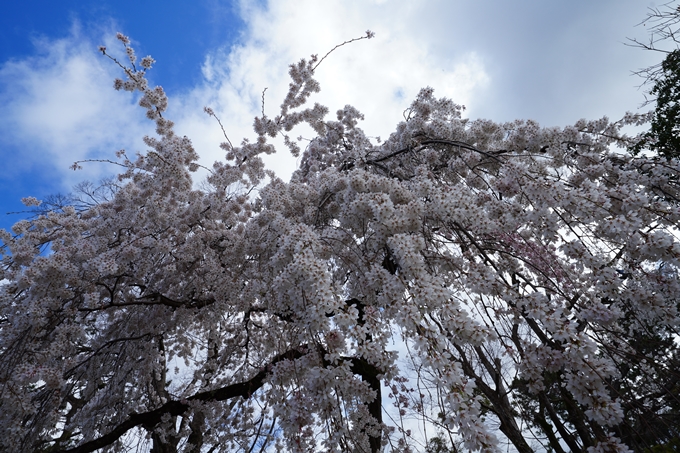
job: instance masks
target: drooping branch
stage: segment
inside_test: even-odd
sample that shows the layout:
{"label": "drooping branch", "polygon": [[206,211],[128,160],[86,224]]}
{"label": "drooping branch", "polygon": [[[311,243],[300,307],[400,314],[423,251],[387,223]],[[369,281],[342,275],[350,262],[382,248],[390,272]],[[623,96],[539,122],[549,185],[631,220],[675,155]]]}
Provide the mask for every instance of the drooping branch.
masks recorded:
{"label": "drooping branch", "polygon": [[296,349],[287,351],[273,358],[265,368],[250,379],[242,382],[211,390],[198,393],[190,397],[180,401],[173,400],[166,403],[154,410],[141,413],[134,413],[108,433],[98,438],[71,449],[65,450],[60,450],[54,453],[88,453],[107,446],[115,442],[129,430],[140,426],[149,430],[159,424],[165,415],[180,416],[187,412],[190,408],[190,401],[223,401],[238,397],[249,398],[259,389],[263,386],[272,366],[286,360],[294,360],[305,355],[300,350]]}

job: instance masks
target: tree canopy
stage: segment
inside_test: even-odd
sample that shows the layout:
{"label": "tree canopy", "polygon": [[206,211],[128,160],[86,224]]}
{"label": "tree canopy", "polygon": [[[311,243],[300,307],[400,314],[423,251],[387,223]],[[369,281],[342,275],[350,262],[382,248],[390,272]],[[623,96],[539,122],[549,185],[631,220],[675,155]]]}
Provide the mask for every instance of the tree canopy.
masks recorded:
{"label": "tree canopy", "polygon": [[[137,59],[125,36],[119,35],[129,59],[115,88],[140,93],[140,103],[156,126],[157,137],[145,137],[148,152],[132,157],[118,152],[123,171],[95,202],[49,209],[0,233],[3,255],[0,294],[0,448],[7,451],[74,452],[145,450],[154,452],[285,451],[500,451],[508,444],[518,451],[595,452],[658,451],[678,443],[680,381],[678,356],[680,163],[676,158],[627,151],[641,140],[621,133],[624,126],[645,124],[649,116],[629,114],[619,121],[583,120],[563,128],[543,128],[533,121],[496,122],[463,118],[462,107],[423,88],[384,143],[371,138],[359,126],[363,115],[349,104],[328,119],[329,108],[307,102],[320,88],[313,76],[320,62],[316,57],[290,65],[291,86],[277,116],[254,118],[255,139],[234,146],[225,134],[225,159],[211,166],[205,186],[197,189],[191,175],[200,168],[190,140],[175,134],[163,89],[149,85],[145,76],[154,60]],[[280,135],[301,164],[288,183],[266,169],[261,156],[277,151],[270,139]],[[287,135],[303,122],[317,134],[303,149]],[[25,204],[36,207],[40,201],[26,197]]]}

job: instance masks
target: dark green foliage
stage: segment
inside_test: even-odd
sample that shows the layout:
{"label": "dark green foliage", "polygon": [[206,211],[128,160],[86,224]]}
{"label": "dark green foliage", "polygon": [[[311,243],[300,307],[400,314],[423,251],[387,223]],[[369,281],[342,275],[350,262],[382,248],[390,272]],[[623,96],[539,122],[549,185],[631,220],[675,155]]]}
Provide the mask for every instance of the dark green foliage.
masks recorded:
{"label": "dark green foliage", "polygon": [[443,436],[438,436],[430,439],[429,440],[425,448],[425,453],[455,453],[456,451],[455,447],[451,446],[450,443],[445,440]]}
{"label": "dark green foliage", "polygon": [[680,156],[680,50],[676,50],[667,54],[661,65],[660,74],[656,78],[650,94],[656,97],[656,107],[649,132],[645,134],[643,139],[634,146],[633,151],[637,153],[646,148],[651,150],[664,157],[669,158]]}

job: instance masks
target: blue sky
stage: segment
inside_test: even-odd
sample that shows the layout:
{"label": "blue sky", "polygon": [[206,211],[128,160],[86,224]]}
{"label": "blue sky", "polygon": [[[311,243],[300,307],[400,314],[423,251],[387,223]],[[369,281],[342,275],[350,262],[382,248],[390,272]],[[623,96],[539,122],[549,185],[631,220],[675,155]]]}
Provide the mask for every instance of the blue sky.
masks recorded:
{"label": "blue sky", "polygon": [[20,2],[11,2],[3,7],[3,13],[0,17],[0,63],[12,59],[21,59],[36,53],[36,40],[62,38],[68,36],[72,27],[77,24],[83,29],[92,31],[87,36],[94,37],[103,30],[109,29],[122,30],[133,36],[140,45],[139,53],[151,47],[158,63],[154,71],[170,90],[179,89],[198,83],[200,76],[200,67],[207,53],[221,46],[228,45],[238,39],[244,25],[238,13],[238,5],[228,1],[208,0],[185,1],[119,0],[99,0],[95,1],[79,0],[28,0]]}
{"label": "blue sky", "polygon": [[[152,75],[170,92],[177,92],[199,83],[201,76],[200,67],[206,55],[211,51],[236,41],[244,25],[232,3],[206,0],[187,2],[183,1],[115,0],[84,1],[80,0],[29,0],[5,4],[0,19],[0,69],[13,62],[25,62],[45,55],[43,44],[71,38],[77,33],[81,38],[94,44],[100,36],[120,30],[135,37],[140,54],[152,47],[157,63]],[[23,159],[27,153],[39,157],[45,144],[28,143],[26,150],[19,137],[5,137],[0,143],[0,150],[6,170],[0,178],[0,227],[9,228],[21,215],[6,215],[7,212],[25,210],[19,198],[29,195],[36,195],[40,198],[53,193],[66,193],[70,190],[61,183],[63,169],[55,169],[52,160]],[[5,100],[17,83],[8,76],[0,79],[0,99]],[[47,61],[33,61],[34,71],[38,73],[51,63]]]}
{"label": "blue sky", "polygon": [[[655,2],[640,0],[575,0],[567,2],[484,0],[292,0],[258,1],[196,0],[192,1],[26,0],[5,4],[0,19],[0,156],[6,170],[0,174],[0,227],[8,228],[22,216],[4,213],[23,209],[19,198],[68,192],[79,180],[97,180],[116,171],[111,165],[89,164],[76,173],[67,168],[76,159],[113,159],[116,150],[144,151],[141,137],[153,131],[130,95],[112,90],[112,80],[119,75],[116,67],[97,53],[97,45],[106,44],[113,52],[121,51],[112,38],[117,30],[130,36],[139,56],[150,54],[158,61],[150,74],[151,81],[164,86],[170,97],[169,117],[176,121],[179,132],[192,138],[205,165],[221,158],[219,127],[201,112],[204,105],[212,106],[222,119],[233,142],[248,135],[253,116],[258,113],[261,91],[267,86],[267,110],[274,114],[287,86],[286,64],[313,53],[323,54],[334,45],[372,29],[377,38],[340,49],[317,72],[323,89],[318,99],[335,110],[350,102],[366,114],[365,129],[372,135],[387,136],[420,86],[433,85],[437,94],[467,105],[470,118],[484,117],[499,121],[528,117],[548,126],[571,124],[581,118],[616,117],[639,108],[645,97],[631,71],[656,63],[660,56],[624,45],[626,38],[646,39],[645,27],[636,26]],[[283,152],[267,162],[286,179],[297,163]]]}

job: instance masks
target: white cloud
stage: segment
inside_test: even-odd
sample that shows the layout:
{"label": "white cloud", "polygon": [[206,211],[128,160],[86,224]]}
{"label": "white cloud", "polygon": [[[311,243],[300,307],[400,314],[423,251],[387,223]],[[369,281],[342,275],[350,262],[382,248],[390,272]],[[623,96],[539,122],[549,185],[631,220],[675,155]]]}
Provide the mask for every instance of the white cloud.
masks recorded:
{"label": "white cloud", "polygon": [[140,149],[142,136],[151,130],[150,125],[142,120],[143,112],[133,104],[132,97],[118,94],[111,88],[116,68],[112,62],[97,54],[95,45],[83,37],[76,24],[68,37],[53,41],[44,39],[36,42],[39,54],[22,60],[7,61],[0,68],[0,101],[3,105],[0,117],[3,144],[19,150],[17,155],[12,156],[13,165],[24,167],[39,161],[55,168],[55,179],[61,178],[62,185],[55,190],[68,190],[73,183],[86,179],[96,179],[112,170],[99,165],[86,165],[83,172],[69,172],[67,168],[77,160],[97,158],[110,159],[119,148]]}
{"label": "white cloud", "polygon": [[[216,145],[220,140],[220,132],[210,120],[201,115],[202,105],[210,105],[221,116],[232,141],[250,133],[253,116],[260,114],[262,90],[266,88],[265,111],[271,116],[276,114],[288,87],[287,65],[315,53],[321,57],[336,45],[352,38],[362,36],[367,28],[376,32],[376,38],[369,41],[355,42],[337,49],[322,63],[316,73],[322,92],[311,100],[327,105],[334,112],[348,104],[354,105],[367,116],[363,126],[369,135],[386,137],[402,118],[402,113],[422,86],[433,86],[438,94],[466,103],[489,82],[480,59],[473,53],[463,53],[446,58],[432,54],[426,41],[420,40],[408,22],[416,4],[408,1],[396,2],[384,5],[380,2],[295,0],[271,2],[264,7],[250,2],[243,2],[240,10],[248,27],[239,45],[209,55],[203,68],[205,84],[175,99],[181,106],[177,123],[180,131],[193,139],[206,165],[223,156]],[[283,148],[280,154],[266,160],[284,179],[293,171],[295,163]]]}
{"label": "white cloud", "polygon": [[[605,33],[614,35],[616,22],[624,24],[643,18],[645,5],[608,0],[610,5],[620,5],[618,18],[610,18],[605,7],[578,2],[563,11],[555,7],[484,1],[475,3],[441,1],[283,0],[260,2],[242,0],[239,10],[246,26],[237,44],[232,43],[207,55],[202,69],[203,83],[171,94],[168,117],[176,121],[178,133],[191,137],[206,167],[224,156],[218,145],[223,140],[219,126],[202,112],[205,105],[211,106],[220,116],[233,143],[251,135],[252,119],[260,112],[262,91],[266,86],[265,112],[275,116],[288,86],[287,65],[311,54],[323,55],[337,44],[363,34],[367,28],[377,33],[375,39],[353,43],[336,50],[316,71],[323,92],[311,100],[326,104],[332,112],[350,103],[367,115],[363,126],[369,135],[386,137],[402,118],[402,113],[422,86],[434,86],[435,93],[471,107],[471,114],[506,120],[527,116],[554,124],[609,112],[609,106],[614,106],[612,115],[623,114],[624,107],[633,110],[642,98],[628,72],[647,63],[650,59],[631,60],[630,55],[648,56],[643,51],[633,55],[621,43],[627,32],[604,39]],[[1,141],[19,144],[28,152],[21,159],[50,159],[66,185],[114,169],[87,165],[85,173],[67,173],[67,168],[75,159],[111,157],[116,149],[143,150],[140,139],[152,126],[129,94],[112,91],[111,80],[120,74],[119,68],[95,52],[96,44],[74,28],[69,38],[43,43],[40,55],[0,66]],[[283,147],[281,153],[266,162],[286,179],[297,165]],[[293,135],[312,135],[304,130]]]}

